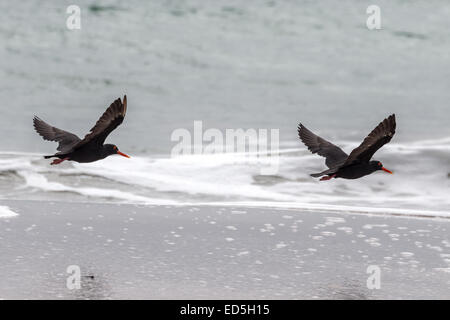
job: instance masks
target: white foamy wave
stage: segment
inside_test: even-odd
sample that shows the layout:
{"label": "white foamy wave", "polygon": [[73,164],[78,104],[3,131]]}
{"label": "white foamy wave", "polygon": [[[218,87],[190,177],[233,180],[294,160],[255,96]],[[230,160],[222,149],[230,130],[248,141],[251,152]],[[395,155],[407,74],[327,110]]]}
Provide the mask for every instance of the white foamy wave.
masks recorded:
{"label": "white foamy wave", "polygon": [[178,202],[174,201],[161,199],[155,199],[148,197],[140,196],[130,193],[112,189],[104,188],[80,187],[72,187],[56,182],[49,182],[44,175],[33,172],[19,171],[18,174],[22,176],[25,180],[27,187],[30,187],[49,192],[69,192],[74,193],[88,197],[96,198],[113,199],[122,200],[128,202],[163,205],[175,204]]}
{"label": "white foamy wave", "polygon": [[0,206],[0,218],[9,218],[18,216],[18,214],[12,211],[9,207],[5,206]]}
{"label": "white foamy wave", "polygon": [[[129,159],[114,157],[88,164],[83,164],[68,162],[58,166],[50,166],[48,161],[35,154],[0,153],[0,187],[5,198],[27,198],[77,200],[113,201],[135,203],[170,205],[221,203],[288,208],[331,210],[352,212],[353,208],[358,212],[388,212],[392,214],[419,215],[416,211],[427,212],[427,216],[440,216],[435,212],[441,212],[446,215],[450,207],[448,192],[450,188],[450,149],[436,147],[448,141],[443,139],[425,143],[394,144],[379,151],[376,156],[388,168],[394,171],[395,175],[389,175],[381,171],[357,180],[338,179],[322,182],[310,177],[310,173],[322,171],[325,167],[323,158],[310,154],[304,147],[280,149],[279,158],[274,162],[255,153],[249,155],[236,153],[180,156],[171,158],[163,157],[133,157]],[[270,175],[261,175],[261,168],[278,163],[277,173]],[[343,148],[348,149],[357,144],[349,144]]]}
{"label": "white foamy wave", "polygon": [[348,206],[334,205],[318,204],[279,202],[269,202],[263,201],[261,202],[219,202],[203,203],[200,205],[217,206],[246,207],[257,208],[271,208],[294,209],[299,209],[311,211],[346,213],[376,214],[379,215],[394,215],[412,217],[431,217],[450,218],[450,212],[425,210],[409,209],[401,209],[385,207],[380,207]]}
{"label": "white foamy wave", "polygon": [[152,159],[135,157],[128,162],[118,158],[107,159],[101,163],[97,162],[90,165],[80,164],[74,164],[75,169],[67,171],[73,173],[75,170],[79,172],[94,175],[99,175],[115,181],[143,187],[162,192],[176,192],[194,195],[203,195],[223,197],[236,197],[264,199],[268,198],[281,201],[295,201],[297,197],[273,191],[252,183],[252,177],[259,174],[259,167],[252,164],[256,159],[249,159],[244,156],[232,154],[217,154],[213,155],[202,155],[182,156],[174,158],[166,158]]}

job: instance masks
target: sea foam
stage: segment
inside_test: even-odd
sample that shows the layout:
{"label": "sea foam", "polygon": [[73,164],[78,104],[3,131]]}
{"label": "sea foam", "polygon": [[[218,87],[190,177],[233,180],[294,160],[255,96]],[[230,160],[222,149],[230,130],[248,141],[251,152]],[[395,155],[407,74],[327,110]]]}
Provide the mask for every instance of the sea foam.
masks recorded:
{"label": "sea foam", "polygon": [[[394,175],[377,172],[357,180],[336,179],[324,182],[311,178],[309,173],[322,171],[325,167],[323,158],[311,154],[304,148],[282,148],[279,153],[279,171],[273,175],[261,175],[260,169],[264,164],[257,154],[227,153],[222,154],[190,155],[174,157],[160,156],[133,156],[130,160],[112,156],[102,161],[86,164],[68,162],[58,166],[52,166],[39,155],[29,154],[0,153],[0,187],[3,197],[9,199],[31,199],[72,201],[121,202],[141,204],[182,205],[206,205],[210,204],[288,208],[342,212],[386,213],[397,215],[449,216],[450,200],[448,196],[450,180],[447,176],[450,171],[450,148],[445,148],[449,143],[448,138],[440,140],[388,145],[376,154],[376,158],[383,161],[384,166],[394,171]],[[355,143],[344,142],[339,144],[346,150],[353,148]]]}
{"label": "sea foam", "polygon": [[0,206],[0,218],[9,218],[18,216],[18,214],[12,211],[9,207],[5,206]]}

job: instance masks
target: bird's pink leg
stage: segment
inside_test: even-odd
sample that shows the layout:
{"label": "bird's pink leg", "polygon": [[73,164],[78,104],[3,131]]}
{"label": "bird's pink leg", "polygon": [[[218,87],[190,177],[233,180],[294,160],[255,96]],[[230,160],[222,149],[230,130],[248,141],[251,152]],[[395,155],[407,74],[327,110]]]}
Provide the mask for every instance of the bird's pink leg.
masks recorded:
{"label": "bird's pink leg", "polygon": [[336,177],[336,174],[329,176],[325,176],[320,179],[320,181],[322,181],[331,180],[331,179]]}
{"label": "bird's pink leg", "polygon": [[65,157],[67,158],[60,159],[56,159],[50,164],[52,165],[56,165],[62,163],[62,162],[70,159],[69,157]]}

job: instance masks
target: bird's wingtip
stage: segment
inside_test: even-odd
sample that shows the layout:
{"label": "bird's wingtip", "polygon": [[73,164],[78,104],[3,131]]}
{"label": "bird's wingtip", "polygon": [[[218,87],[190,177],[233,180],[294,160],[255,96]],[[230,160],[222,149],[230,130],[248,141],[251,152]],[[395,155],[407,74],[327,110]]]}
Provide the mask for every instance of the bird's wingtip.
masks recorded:
{"label": "bird's wingtip", "polygon": [[396,116],[394,112],[390,117],[389,115],[389,118],[390,122],[394,123],[395,126],[396,120]]}
{"label": "bird's wingtip", "polygon": [[299,123],[297,130],[297,134],[299,139],[303,141],[302,135],[303,136],[304,134],[304,128],[305,128],[302,123]]}
{"label": "bird's wingtip", "polygon": [[127,98],[126,93],[123,98],[123,105],[124,107],[123,112],[123,116],[125,116],[127,111]]}
{"label": "bird's wingtip", "polygon": [[300,134],[306,132],[304,131],[308,131],[308,129],[301,123],[299,123],[297,130],[299,134],[300,136]]}

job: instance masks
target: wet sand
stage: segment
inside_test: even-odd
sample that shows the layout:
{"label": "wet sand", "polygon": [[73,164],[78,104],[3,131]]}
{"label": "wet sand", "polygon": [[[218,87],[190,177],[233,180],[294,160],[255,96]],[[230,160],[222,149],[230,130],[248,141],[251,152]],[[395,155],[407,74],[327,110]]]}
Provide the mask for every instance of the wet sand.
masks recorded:
{"label": "wet sand", "polygon": [[[253,208],[144,206],[4,200],[1,204],[19,214],[15,217],[0,219],[0,298],[5,299],[450,299],[450,219],[436,218],[418,218],[376,215],[327,213],[290,210]],[[71,265],[78,265],[82,271],[81,289],[69,290],[66,286],[66,268]],[[367,289],[367,267],[377,265],[381,270],[380,289]]]}

